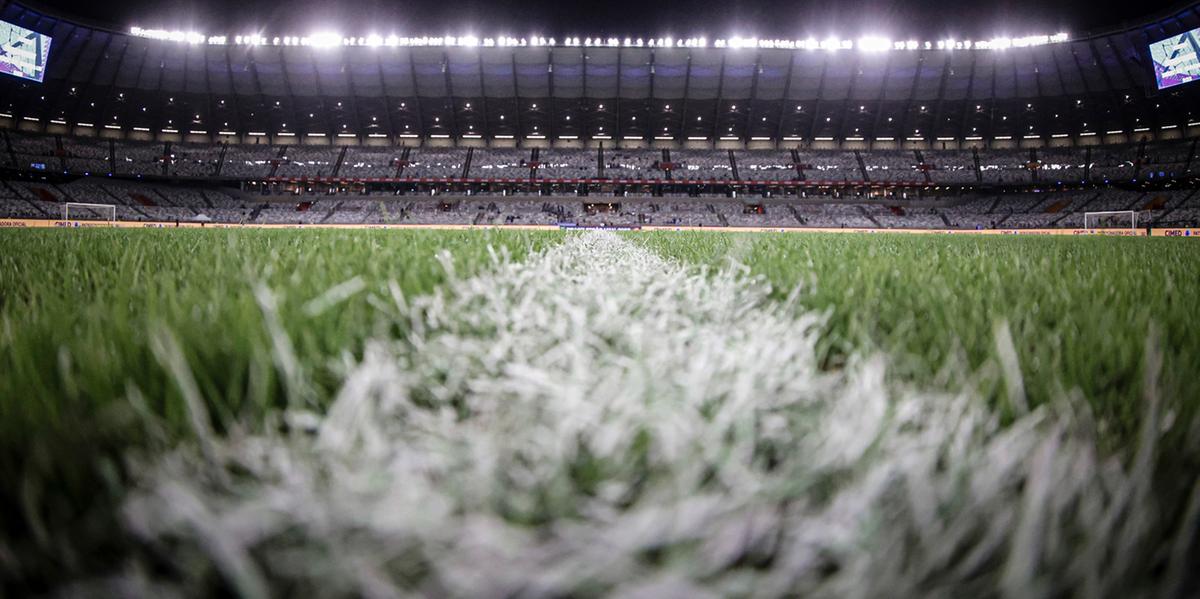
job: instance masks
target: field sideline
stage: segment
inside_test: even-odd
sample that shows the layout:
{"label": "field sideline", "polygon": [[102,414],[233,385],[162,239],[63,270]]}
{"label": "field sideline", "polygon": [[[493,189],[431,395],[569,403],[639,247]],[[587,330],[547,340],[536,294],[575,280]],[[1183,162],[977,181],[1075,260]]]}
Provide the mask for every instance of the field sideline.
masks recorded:
{"label": "field sideline", "polygon": [[[1181,228],[1051,229],[903,229],[787,227],[701,227],[647,225],[636,228],[645,231],[695,231],[737,233],[839,233],[868,234],[886,233],[905,234],[986,235],[1056,236],[1111,236],[1200,237],[1200,229]],[[322,229],[345,230],[378,229],[409,230],[418,229],[441,230],[469,230],[492,229],[555,231],[574,228],[552,225],[522,225],[518,224],[492,225],[406,224],[395,223],[385,224],[243,224],[180,222],[143,222],[117,221],[111,224],[103,221],[75,221],[40,219],[0,219],[0,229],[43,228],[104,228],[113,226],[123,228],[251,228],[274,229]],[[616,227],[623,230],[628,227]]]}
{"label": "field sideline", "polygon": [[306,595],[569,596],[611,593],[688,596],[1055,594],[1097,597],[1185,595],[1200,590],[1194,564],[1200,519],[1199,255],[1190,241],[1056,236],[734,233],[699,231],[621,233],[526,230],[363,230],[282,228],[14,230],[0,233],[0,470],[0,508],[15,516],[0,527],[0,591],[149,595],[192,589],[262,598],[286,589]]}

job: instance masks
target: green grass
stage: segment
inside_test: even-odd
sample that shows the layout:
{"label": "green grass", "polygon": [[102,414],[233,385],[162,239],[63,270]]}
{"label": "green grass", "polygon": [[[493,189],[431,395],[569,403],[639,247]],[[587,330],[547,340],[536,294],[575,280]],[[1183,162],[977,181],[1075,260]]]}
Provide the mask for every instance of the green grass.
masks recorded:
{"label": "green grass", "polygon": [[[878,351],[890,356],[892,374],[922,385],[955,388],[987,366],[998,373],[995,325],[1002,320],[1009,324],[1030,403],[1037,405],[1078,389],[1120,441],[1132,437],[1142,412],[1143,354],[1150,331],[1155,331],[1165,359],[1160,383],[1163,395],[1192,410],[1200,400],[1200,249],[1192,240],[1170,239],[905,235],[657,233],[631,236],[665,255],[686,262],[718,267],[734,258],[773,284],[775,297],[783,300],[799,284],[798,309],[829,312],[820,344],[831,367],[857,352]],[[975,379],[994,398],[1003,393],[998,376],[982,376]]]}
{"label": "green grass", "polygon": [[[596,281],[580,256],[560,282],[545,264],[522,272],[535,283],[490,280],[501,296],[474,287],[462,313],[439,314],[433,301],[417,319],[401,304],[448,289],[447,265],[461,278],[488,272],[494,264],[489,247],[520,261],[564,239],[563,234],[502,231],[167,230],[0,231],[0,478],[0,509],[10,516],[0,526],[0,594],[52,590],[61,580],[109,572],[136,551],[113,522],[135,472],[130,450],[148,448],[151,456],[188,443],[197,429],[185,399],[191,381],[220,440],[236,427],[277,443],[284,407],[323,414],[351,376],[388,363],[396,385],[412,386],[405,408],[424,430],[445,432],[447,452],[478,442],[475,455],[490,455],[487,441],[505,446],[517,474],[497,486],[525,484],[561,459],[570,475],[528,496],[499,493],[495,502],[525,499],[520,526],[566,515],[600,495],[600,481],[640,485],[692,471],[687,452],[638,474],[644,460],[663,459],[650,446],[672,436],[647,423],[626,460],[620,444],[606,457],[560,451],[595,428],[632,429],[603,409],[574,437],[539,446],[532,434],[580,424],[554,418],[553,401],[575,401],[583,414],[592,400],[604,399],[633,415],[699,401],[703,410],[680,409],[677,417],[691,418],[700,449],[738,438],[756,449],[756,416],[728,402],[755,395],[755,381],[737,376],[740,359],[723,361],[719,344],[728,341],[714,320],[737,310],[690,304],[668,290],[646,291],[658,272],[687,288],[686,297],[760,297],[726,275],[710,280],[650,264],[607,265]],[[1097,414],[1106,449],[1126,461],[1138,445],[1148,340],[1164,361],[1152,396],[1164,400],[1173,423],[1190,422],[1200,401],[1200,249],[1192,240],[1160,239],[791,234],[662,233],[625,236],[681,263],[722,268],[734,260],[772,283],[771,300],[784,303],[798,286],[795,311],[824,313],[815,348],[820,368],[858,380],[853,359],[877,353],[887,358],[890,381],[923,390],[976,390],[1007,418],[1015,418],[998,356],[996,323],[1009,324],[1028,402],[1034,406],[1080,395]],[[1156,476],[1175,468],[1154,491],[1174,516],[1184,504],[1200,450],[1172,443],[1155,449]],[[670,327],[675,309],[704,334],[707,369],[694,373]],[[783,434],[790,455],[808,451],[804,408]],[[445,340],[421,354],[407,327],[414,322],[440,330]],[[472,475],[448,482],[433,475],[427,492],[491,487]],[[721,408],[750,427],[722,432],[698,413]],[[818,478],[830,488],[854,475],[833,458]],[[605,303],[603,285],[644,306],[626,313]],[[769,465],[753,473],[788,489],[804,486]],[[373,361],[364,357],[364,346],[373,339],[402,341]],[[441,400],[452,404],[463,426],[433,417]],[[507,301],[520,302],[526,321],[514,324],[503,317]],[[801,337],[790,313],[772,329]],[[773,338],[749,335],[745,347],[774,347]],[[1073,455],[1086,463],[1092,454],[1085,434]],[[650,323],[658,327],[660,348],[640,337]],[[764,391],[758,405],[796,407]],[[663,398],[663,405],[622,397],[637,383],[644,400]],[[409,431],[392,421],[377,428],[399,437]],[[653,347],[659,368],[636,364]],[[805,389],[799,379],[767,389]],[[508,429],[497,431],[491,416],[506,416]],[[732,451],[712,468],[736,463]],[[613,274],[627,268],[635,284]],[[712,493],[708,476],[696,492]],[[475,404],[492,393],[504,400]],[[525,451],[545,453],[526,463]],[[779,315],[754,305],[766,319]],[[539,296],[546,310],[527,303]],[[550,313],[552,322],[530,323]]]}
{"label": "green grass", "polygon": [[[108,515],[93,508],[120,494],[121,452],[146,441],[152,430],[169,440],[189,434],[187,413],[179,387],[151,345],[156,332],[175,339],[218,430],[233,422],[255,422],[289,402],[270,333],[270,322],[277,322],[292,343],[295,360],[315,388],[303,394],[308,409],[319,411],[340,382],[340,365],[347,355],[355,358],[368,335],[403,335],[395,328],[393,287],[407,297],[429,293],[446,281],[446,269],[437,257],[444,249],[457,276],[468,276],[491,264],[489,245],[518,259],[562,237],[556,234],[519,232],[248,230],[124,230],[6,231],[0,234],[0,474],[6,482],[0,491],[0,506],[9,515],[0,537],[34,543],[7,547],[10,552],[62,554],[59,543],[77,527],[102,526]],[[346,289],[360,291],[317,314],[313,301],[340,283],[358,280]],[[255,296],[255,288],[266,289],[273,301]],[[144,398],[140,410],[129,397]]]}

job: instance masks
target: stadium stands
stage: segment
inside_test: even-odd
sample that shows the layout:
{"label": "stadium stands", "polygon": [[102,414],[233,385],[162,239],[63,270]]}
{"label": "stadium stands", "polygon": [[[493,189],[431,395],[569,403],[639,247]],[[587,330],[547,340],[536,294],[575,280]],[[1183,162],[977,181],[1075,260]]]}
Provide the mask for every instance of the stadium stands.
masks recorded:
{"label": "stadium stands", "polygon": [[[1085,212],[1136,211],[1142,226],[1195,226],[1200,219],[1200,194],[1194,189],[1164,190],[1126,190],[1110,187],[1047,193],[986,193],[947,197],[837,197],[833,196],[729,198],[675,194],[658,197],[634,194],[622,197],[595,197],[443,193],[432,197],[373,193],[341,194],[257,195],[226,187],[197,187],[84,176],[65,183],[8,180],[0,188],[0,218],[60,218],[64,201],[116,205],[118,219],[133,221],[168,221],[279,224],[553,224],[558,223],[638,225],[946,229],[1082,227]],[[512,158],[507,153],[490,155],[488,160],[499,166]],[[612,210],[590,209],[586,206],[607,206],[611,202]]]}
{"label": "stadium stands", "polygon": [[[74,23],[10,1],[0,8],[1,18],[54,36],[56,61],[80,68],[50,68],[40,85],[0,78],[0,168],[5,169],[0,215],[53,218],[67,201],[114,204],[120,219],[279,223],[447,223],[608,222],[710,226],[811,226],[901,228],[1080,227],[1085,212],[1135,210],[1143,223],[1178,225],[1196,222],[1200,84],[1158,92],[1142,59],[1141,31],[1148,26],[1164,33],[1200,25],[1196,10],[1088,38],[1063,37],[996,48],[898,44],[866,52],[815,52],[782,43],[741,52],[719,45],[652,48],[620,41],[581,47],[550,42],[543,51],[519,45],[441,50],[396,45],[381,53],[347,37],[338,52],[321,53],[303,44],[151,39]],[[565,52],[582,54],[588,68],[554,68]],[[625,73],[633,63],[661,67]],[[153,82],[143,79],[146,65],[155,65]]]}
{"label": "stadium stands", "polygon": [[563,178],[567,179],[590,178],[598,177],[598,152],[585,150],[549,149],[540,152],[539,160],[540,164],[537,173],[540,178]]}
{"label": "stadium stands", "polygon": [[592,178],[662,180],[687,179],[717,181],[754,180],[946,184],[1026,185],[1040,183],[1124,182],[1139,178],[1180,178],[1196,172],[1199,161],[1193,139],[1087,147],[1052,147],[1023,150],[1010,149],[916,150],[882,149],[850,151],[801,148],[758,150],[684,149],[667,151],[648,149],[475,148],[433,147],[411,148],[277,144],[158,143],[5,131],[13,150],[2,154],[11,168],[54,171],[61,170],[77,174],[107,174],[158,177],[251,179],[350,178],[459,178],[494,179],[528,178],[533,164],[536,178]]}
{"label": "stadium stands", "polygon": [[377,148],[355,147],[348,150],[338,175],[349,179],[361,178],[377,178],[394,177],[403,172],[404,168],[401,150],[394,148]]}

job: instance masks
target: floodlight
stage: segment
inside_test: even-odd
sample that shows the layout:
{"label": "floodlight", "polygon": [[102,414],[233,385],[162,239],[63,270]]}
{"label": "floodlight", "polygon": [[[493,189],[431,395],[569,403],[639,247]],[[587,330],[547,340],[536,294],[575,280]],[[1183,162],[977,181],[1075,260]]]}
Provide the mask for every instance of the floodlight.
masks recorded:
{"label": "floodlight", "polygon": [[343,43],[341,34],[330,32],[321,32],[308,35],[308,45],[317,48],[325,48],[337,46]]}
{"label": "floodlight", "polygon": [[892,41],[886,38],[877,36],[867,36],[858,40],[858,48],[865,52],[885,52],[892,48]]}

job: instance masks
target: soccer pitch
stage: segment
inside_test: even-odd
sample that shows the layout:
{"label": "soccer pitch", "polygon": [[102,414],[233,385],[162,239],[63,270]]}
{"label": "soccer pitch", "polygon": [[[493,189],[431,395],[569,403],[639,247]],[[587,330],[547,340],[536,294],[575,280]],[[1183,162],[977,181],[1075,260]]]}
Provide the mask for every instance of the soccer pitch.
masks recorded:
{"label": "soccer pitch", "polygon": [[994,595],[1165,596],[1194,592],[1200,499],[1196,372],[1200,372],[1200,254],[1189,239],[782,234],[311,230],[49,230],[0,234],[0,476],[0,506],[8,515],[0,536],[0,588],[95,595],[234,594],[493,596],[823,596]]}

